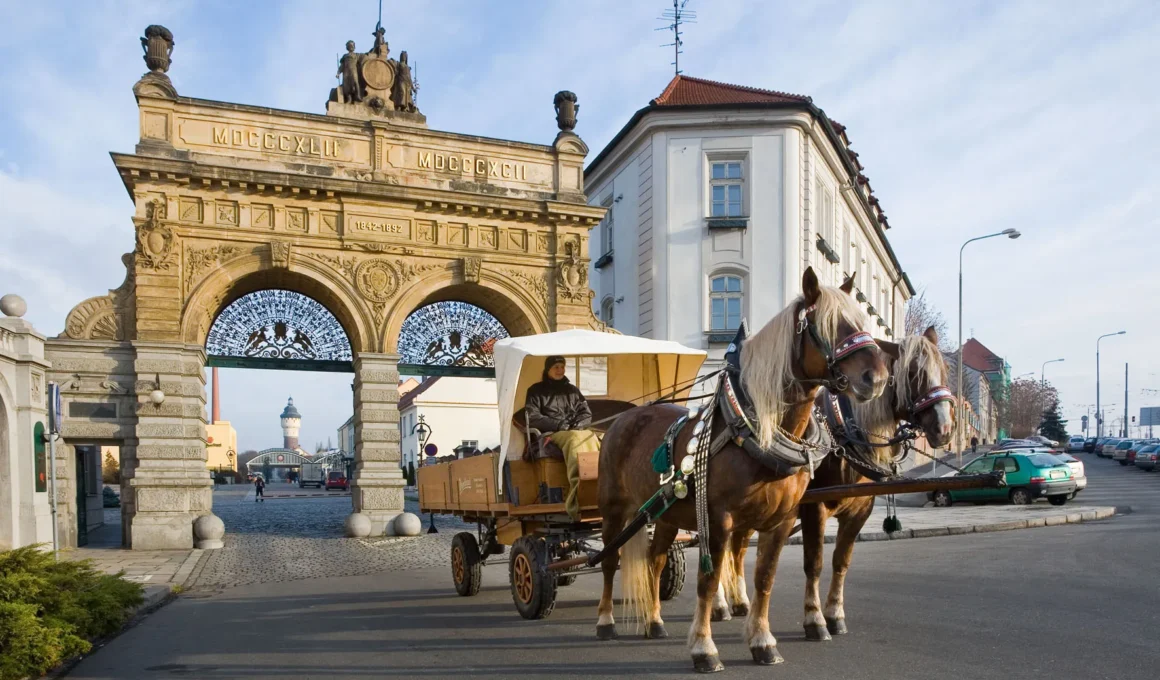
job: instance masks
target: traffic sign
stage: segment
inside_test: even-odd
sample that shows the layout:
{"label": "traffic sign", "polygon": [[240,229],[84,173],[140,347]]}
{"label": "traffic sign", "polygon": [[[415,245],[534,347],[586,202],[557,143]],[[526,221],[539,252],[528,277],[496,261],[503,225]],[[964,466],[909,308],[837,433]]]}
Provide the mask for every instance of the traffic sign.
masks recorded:
{"label": "traffic sign", "polygon": [[430,457],[434,457],[437,455],[438,449],[436,445],[431,442],[424,447],[424,451],[426,455]]}

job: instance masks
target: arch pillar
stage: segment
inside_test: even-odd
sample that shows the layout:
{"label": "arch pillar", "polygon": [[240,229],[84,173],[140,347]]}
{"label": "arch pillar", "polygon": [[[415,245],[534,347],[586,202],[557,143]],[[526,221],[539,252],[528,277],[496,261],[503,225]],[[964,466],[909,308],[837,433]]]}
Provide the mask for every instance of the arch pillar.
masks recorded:
{"label": "arch pillar", "polygon": [[400,452],[399,414],[397,409],[398,393],[398,354],[357,353],[354,359],[355,378],[354,386],[355,469],[351,483],[353,513],[362,513],[371,520],[371,536],[390,535],[392,520],[404,510],[404,477],[399,466]]}
{"label": "arch pillar", "polygon": [[[134,438],[127,441],[122,449],[122,459],[131,462],[123,466],[122,528],[124,546],[136,550],[189,549],[194,547],[193,521],[199,516],[212,514],[212,479],[206,466],[205,401],[204,348],[177,343],[136,341],[132,343],[135,352],[134,367],[136,386]],[[150,395],[158,378],[165,401],[159,406],[153,404]]]}

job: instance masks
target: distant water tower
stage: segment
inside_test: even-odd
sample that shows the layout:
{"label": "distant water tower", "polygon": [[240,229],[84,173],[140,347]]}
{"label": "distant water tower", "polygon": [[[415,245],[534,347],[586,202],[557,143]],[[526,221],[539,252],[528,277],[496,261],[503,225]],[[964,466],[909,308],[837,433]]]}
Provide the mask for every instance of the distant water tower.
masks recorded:
{"label": "distant water tower", "polygon": [[301,416],[294,404],[292,397],[287,400],[288,402],[280,417],[282,427],[284,435],[284,444],[283,448],[296,451],[299,447],[299,435],[301,420]]}

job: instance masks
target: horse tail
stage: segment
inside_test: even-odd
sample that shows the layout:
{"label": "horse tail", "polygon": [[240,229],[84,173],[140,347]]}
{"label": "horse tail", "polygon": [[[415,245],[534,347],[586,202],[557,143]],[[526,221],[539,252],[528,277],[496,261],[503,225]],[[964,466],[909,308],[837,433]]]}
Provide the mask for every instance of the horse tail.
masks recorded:
{"label": "horse tail", "polygon": [[727,602],[730,607],[741,600],[737,585],[737,581],[733,550],[732,545],[732,541],[727,541],[724,546],[724,554],[721,561],[719,577],[719,582],[722,584]]}
{"label": "horse tail", "polygon": [[650,541],[647,531],[641,530],[632,537],[620,550],[620,564],[623,611],[624,618],[634,617],[638,628],[648,623],[657,594],[654,591],[654,580],[652,576],[652,566],[649,556]]}

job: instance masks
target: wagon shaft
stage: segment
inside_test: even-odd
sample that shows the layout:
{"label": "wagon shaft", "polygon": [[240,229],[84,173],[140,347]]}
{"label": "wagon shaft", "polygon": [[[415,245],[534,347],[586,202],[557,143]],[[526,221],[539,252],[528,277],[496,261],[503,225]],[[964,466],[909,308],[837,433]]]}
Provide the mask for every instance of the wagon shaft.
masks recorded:
{"label": "wagon shaft", "polygon": [[980,488],[1000,488],[1005,485],[1004,474],[993,472],[984,474],[925,479],[904,479],[862,484],[836,486],[807,490],[800,503],[807,504],[841,500],[846,498],[911,493],[928,492],[938,490],[954,490]]}

